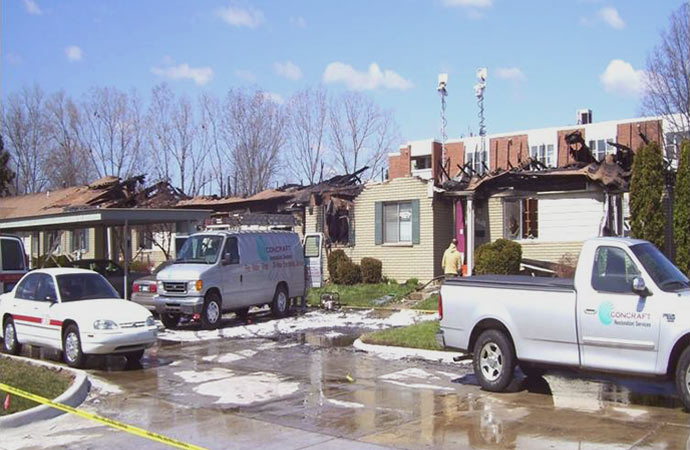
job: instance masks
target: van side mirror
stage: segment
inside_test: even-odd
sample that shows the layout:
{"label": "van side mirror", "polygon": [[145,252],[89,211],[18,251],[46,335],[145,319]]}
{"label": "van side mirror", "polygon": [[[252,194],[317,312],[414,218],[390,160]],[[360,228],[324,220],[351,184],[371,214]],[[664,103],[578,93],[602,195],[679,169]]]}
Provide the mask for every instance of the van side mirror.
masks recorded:
{"label": "van side mirror", "polygon": [[646,297],[652,294],[650,292],[647,288],[643,278],[638,276],[635,276],[632,281],[632,288],[633,292],[643,297]]}

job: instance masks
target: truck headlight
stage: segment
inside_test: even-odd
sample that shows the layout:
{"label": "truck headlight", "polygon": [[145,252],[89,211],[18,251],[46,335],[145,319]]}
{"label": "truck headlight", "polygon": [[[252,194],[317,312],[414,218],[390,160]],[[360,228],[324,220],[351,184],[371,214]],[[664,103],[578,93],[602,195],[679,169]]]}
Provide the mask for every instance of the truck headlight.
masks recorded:
{"label": "truck headlight", "polygon": [[117,323],[111,320],[96,320],[93,324],[93,328],[97,330],[108,330],[117,329],[118,327]]}
{"label": "truck headlight", "polygon": [[197,281],[192,281],[188,282],[188,291],[198,292],[202,292],[203,288],[203,281],[201,280],[195,280]]}
{"label": "truck headlight", "polygon": [[148,316],[146,320],[146,325],[147,327],[154,326],[156,325],[155,320],[153,316]]}
{"label": "truck headlight", "polygon": [[164,290],[164,285],[163,281],[157,281],[157,291],[159,292],[163,292]]}

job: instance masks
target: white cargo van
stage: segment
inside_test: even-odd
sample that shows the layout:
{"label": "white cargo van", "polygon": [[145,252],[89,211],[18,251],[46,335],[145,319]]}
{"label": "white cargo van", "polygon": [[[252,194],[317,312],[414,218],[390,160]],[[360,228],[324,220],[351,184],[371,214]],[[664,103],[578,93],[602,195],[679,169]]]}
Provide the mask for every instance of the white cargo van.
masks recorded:
{"label": "white cargo van", "polygon": [[305,260],[302,245],[296,233],[281,231],[205,231],[190,236],[181,249],[174,263],[157,274],[157,295],[153,301],[164,325],[169,328],[175,327],[183,316],[199,319],[203,328],[212,329],[220,325],[222,313],[234,312],[241,317],[246,316],[250,307],[269,304],[275,317],[282,317],[288,308],[290,299],[306,296],[305,275]]}
{"label": "white cargo van", "polygon": [[8,292],[12,290],[16,284],[28,270],[23,244],[21,239],[17,237],[4,235],[0,237],[0,294]]}

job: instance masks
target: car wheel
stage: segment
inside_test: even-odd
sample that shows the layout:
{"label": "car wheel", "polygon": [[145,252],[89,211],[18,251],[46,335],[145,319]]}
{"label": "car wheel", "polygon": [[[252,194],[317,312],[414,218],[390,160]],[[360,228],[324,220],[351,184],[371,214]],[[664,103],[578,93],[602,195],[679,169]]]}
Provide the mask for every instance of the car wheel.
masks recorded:
{"label": "car wheel", "polygon": [[85,356],[82,350],[80,335],[77,325],[72,324],[67,327],[63,335],[63,354],[64,360],[69,366],[78,368],[83,366]]}
{"label": "car wheel", "polygon": [[178,326],[181,319],[181,315],[172,313],[162,313],[160,316],[161,321],[166,328],[170,329],[174,329]]}
{"label": "car wheel", "polygon": [[129,363],[136,363],[140,361],[144,354],[144,349],[139,350],[125,353],[124,355]]}
{"label": "car wheel", "polygon": [[246,308],[242,308],[235,310],[235,313],[238,319],[245,321],[246,321],[248,317],[249,307],[244,307]]}
{"label": "car wheel", "polygon": [[286,288],[282,284],[277,286],[271,306],[271,311],[274,317],[278,318],[283,317],[286,313],[288,306],[288,294]]}
{"label": "car wheel", "polygon": [[201,316],[201,320],[202,328],[210,330],[218,328],[220,324],[222,316],[222,309],[220,296],[216,292],[212,292],[207,295]]}
{"label": "car wheel", "polygon": [[3,349],[6,353],[14,355],[18,355],[21,351],[21,345],[18,341],[16,331],[12,317],[8,317],[4,324],[4,330]]}
{"label": "car wheel", "polygon": [[498,392],[503,391],[509,384],[512,380],[515,366],[515,355],[512,343],[510,341],[502,331],[491,329],[483,332],[475,343],[473,355],[473,362],[475,374],[481,387],[489,391]]}
{"label": "car wheel", "polygon": [[682,401],[686,409],[690,411],[690,347],[687,347],[682,353],[680,357],[676,368],[675,377],[676,390]]}
{"label": "car wheel", "polygon": [[521,370],[525,375],[526,377],[531,378],[537,378],[541,377],[546,373],[546,369],[543,368],[530,363],[524,362],[519,362],[519,366]]}

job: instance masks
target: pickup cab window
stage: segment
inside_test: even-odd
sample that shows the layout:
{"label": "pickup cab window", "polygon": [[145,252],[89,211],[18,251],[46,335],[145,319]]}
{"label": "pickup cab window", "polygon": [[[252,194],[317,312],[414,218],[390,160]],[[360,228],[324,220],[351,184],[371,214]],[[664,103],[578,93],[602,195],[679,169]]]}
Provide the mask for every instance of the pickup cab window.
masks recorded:
{"label": "pickup cab window", "polygon": [[665,257],[663,253],[650,243],[633,245],[631,248],[632,251],[641,262],[644,267],[657,285],[664,291],[671,292],[690,288],[690,282],[686,276]]}
{"label": "pickup cab window", "polygon": [[592,276],[592,287],[597,291],[621,293],[632,293],[632,282],[633,278],[640,275],[640,271],[624,250],[614,247],[600,246],[596,251]]}

